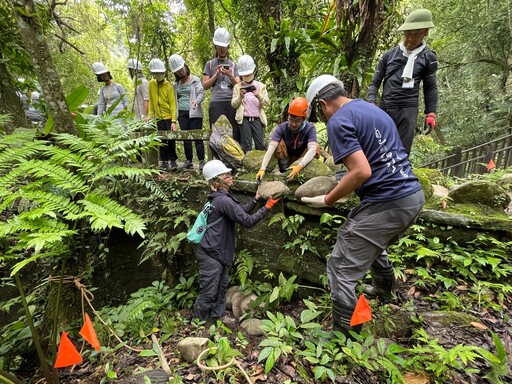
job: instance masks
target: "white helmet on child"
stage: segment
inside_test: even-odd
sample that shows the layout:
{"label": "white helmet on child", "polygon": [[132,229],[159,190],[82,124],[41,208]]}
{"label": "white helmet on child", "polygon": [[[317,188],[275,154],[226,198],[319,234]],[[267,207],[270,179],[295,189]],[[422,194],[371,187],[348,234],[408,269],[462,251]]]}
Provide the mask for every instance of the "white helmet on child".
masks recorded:
{"label": "white helmet on child", "polygon": [[142,71],[143,69],[142,64],[137,60],[133,58],[131,58],[130,60],[129,58],[127,65],[128,69],[133,69],[138,71]]}
{"label": "white helmet on child", "polygon": [[149,64],[149,68],[151,73],[165,73],[166,71],[165,65],[163,61],[159,59],[155,58],[151,60]]}
{"label": "white helmet on child", "polygon": [[95,75],[100,75],[108,72],[108,70],[105,66],[105,65],[100,62],[96,62],[92,64],[92,69]]}
{"label": "white helmet on child", "polygon": [[226,167],[224,163],[221,162],[223,161],[217,160],[211,160],[206,163],[203,168],[203,175],[206,180],[210,180],[222,174],[231,172],[231,169]]}
{"label": "white helmet on child", "polygon": [[170,56],[169,61],[170,68],[173,73],[175,73],[182,69],[185,65],[185,61],[181,56],[177,54],[174,54]]}
{"label": "white helmet on child", "polygon": [[220,46],[223,47],[228,47],[230,43],[230,35],[228,31],[224,28],[217,28],[214,33],[213,41],[214,45]]}
{"label": "white helmet on child", "polygon": [[252,74],[255,71],[256,67],[253,58],[249,55],[244,55],[239,58],[239,59],[237,63],[238,67],[238,72],[240,76],[244,76]]}

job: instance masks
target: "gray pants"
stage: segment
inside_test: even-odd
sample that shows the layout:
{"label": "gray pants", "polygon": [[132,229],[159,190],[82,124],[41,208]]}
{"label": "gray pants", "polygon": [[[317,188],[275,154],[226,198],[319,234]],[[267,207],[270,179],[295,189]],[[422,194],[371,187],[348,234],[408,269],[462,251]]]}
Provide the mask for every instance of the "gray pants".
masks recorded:
{"label": "gray pants", "polygon": [[240,127],[241,141],[241,146],[245,154],[246,153],[252,150],[252,142],[254,138],[255,150],[264,150],[266,149],[264,141],[264,129],[262,124],[260,118],[252,118],[244,117],[242,123]]}
{"label": "gray pants", "polygon": [[336,242],[331,256],[327,262],[327,273],[331,290],[331,300],[348,308],[354,308],[357,302],[355,290],[358,280],[365,276],[370,267],[374,270],[384,270],[390,266],[386,251],[387,246],[397,241],[400,236],[413,224],[424,204],[424,195],[422,190],[400,199],[389,202],[361,204],[350,212],[346,221],[339,229]]}
{"label": "gray pants", "polygon": [[418,107],[408,107],[404,108],[395,108],[383,109],[393,120],[397,127],[402,144],[406,150],[407,154],[409,155],[411,151],[413,140],[415,136],[417,129]]}
{"label": "gray pants", "polygon": [[199,266],[199,292],[194,305],[194,317],[204,321],[219,319],[224,313],[226,308],[226,294],[229,283],[229,274],[228,276],[229,267],[225,266],[218,261],[205,254],[199,246],[196,253]]}

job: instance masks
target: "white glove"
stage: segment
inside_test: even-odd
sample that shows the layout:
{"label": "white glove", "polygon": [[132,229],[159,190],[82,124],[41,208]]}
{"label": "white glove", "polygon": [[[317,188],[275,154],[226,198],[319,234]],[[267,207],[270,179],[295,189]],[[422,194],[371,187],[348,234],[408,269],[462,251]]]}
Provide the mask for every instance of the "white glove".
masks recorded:
{"label": "white glove", "polygon": [[320,196],[310,197],[305,197],[301,198],[301,202],[302,202],[313,208],[322,208],[329,207],[325,204],[324,200],[326,195],[318,195]]}
{"label": "white glove", "polygon": [[[326,195],[318,195],[320,196],[310,197],[305,197],[301,198],[301,201],[311,207],[316,208],[321,208],[330,207],[324,203]],[[343,203],[348,201],[350,199],[346,196],[337,201],[337,203]]]}

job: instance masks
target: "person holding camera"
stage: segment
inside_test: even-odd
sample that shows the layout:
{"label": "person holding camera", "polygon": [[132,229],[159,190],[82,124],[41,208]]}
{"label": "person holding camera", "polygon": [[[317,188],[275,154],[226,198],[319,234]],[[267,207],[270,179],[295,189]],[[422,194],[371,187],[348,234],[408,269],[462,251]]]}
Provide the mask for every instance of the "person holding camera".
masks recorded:
{"label": "person holding camera", "polygon": [[235,118],[235,110],[231,105],[231,101],[233,94],[233,89],[234,85],[240,82],[237,68],[234,62],[229,59],[228,55],[230,40],[230,34],[225,28],[217,28],[214,34],[213,41],[216,53],[215,58],[207,62],[203,70],[203,86],[204,90],[212,89],[209,107],[209,117],[210,129],[221,115],[225,115],[230,122],[233,132],[233,138],[240,143],[240,130],[237,122]]}
{"label": "person holding camera", "polygon": [[238,61],[238,71],[243,81],[235,85],[233,89],[233,96],[231,102],[232,107],[236,109],[236,120],[240,127],[241,142],[240,143],[245,154],[252,149],[252,141],[254,140],[255,150],[265,150],[264,135],[264,131],[267,121],[263,107],[270,103],[266,86],[260,82],[254,79],[256,66],[253,59],[250,55],[242,55]]}

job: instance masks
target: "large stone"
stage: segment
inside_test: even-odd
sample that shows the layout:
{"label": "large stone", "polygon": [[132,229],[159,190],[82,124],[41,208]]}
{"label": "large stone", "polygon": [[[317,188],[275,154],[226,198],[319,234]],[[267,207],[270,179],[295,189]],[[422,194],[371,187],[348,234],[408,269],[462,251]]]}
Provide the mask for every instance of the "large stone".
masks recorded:
{"label": "large stone", "polygon": [[[304,169],[300,171],[299,175],[303,179],[307,180],[313,178],[317,176],[332,176],[333,172],[328,164],[324,163],[321,159],[313,159]],[[300,160],[298,160],[292,164],[293,166],[298,165]]]}
{"label": "large stone", "polygon": [[317,176],[307,181],[299,187],[297,189],[295,192],[295,197],[300,200],[303,197],[312,197],[327,194],[332,191],[337,184],[337,182],[334,176]]}
{"label": "large stone", "polygon": [[244,292],[240,291],[233,293],[231,300],[231,304],[233,315],[236,319],[240,318],[243,314],[243,313],[240,308],[240,304],[246,295]]}
{"label": "large stone", "polygon": [[508,191],[512,191],[512,173],[505,173],[507,174],[503,174],[498,180],[498,184]]}
{"label": "large stone", "polygon": [[510,198],[504,189],[494,182],[479,180],[472,181],[469,181],[453,188],[448,195],[453,201],[453,202],[462,204],[467,203],[472,203],[502,210],[508,206],[510,202]]}
{"label": "large stone", "polygon": [[435,184],[437,185],[433,185],[433,197],[438,198],[444,198],[448,196],[449,191],[446,187],[439,185]]}
{"label": "large stone", "polygon": [[226,295],[226,306],[228,309],[232,308],[232,298],[235,293],[241,291],[239,286],[232,286],[227,290]]}
{"label": "large stone", "polygon": [[[243,165],[244,169],[248,172],[254,172],[254,173],[258,172],[261,166],[263,158],[266,152],[262,150],[253,150],[246,153],[243,160]],[[273,155],[269,163],[266,168],[266,172],[272,172],[275,168],[277,164],[277,160]]]}
{"label": "large stone", "polygon": [[187,337],[179,342],[176,346],[181,355],[183,359],[189,363],[194,363],[201,352],[208,348],[208,343],[209,339],[201,337]]}
{"label": "large stone", "polygon": [[285,195],[289,192],[289,188],[283,182],[279,181],[275,181],[267,182],[263,181],[258,188],[258,194],[260,194],[262,199],[268,199],[271,195],[275,198]]}

